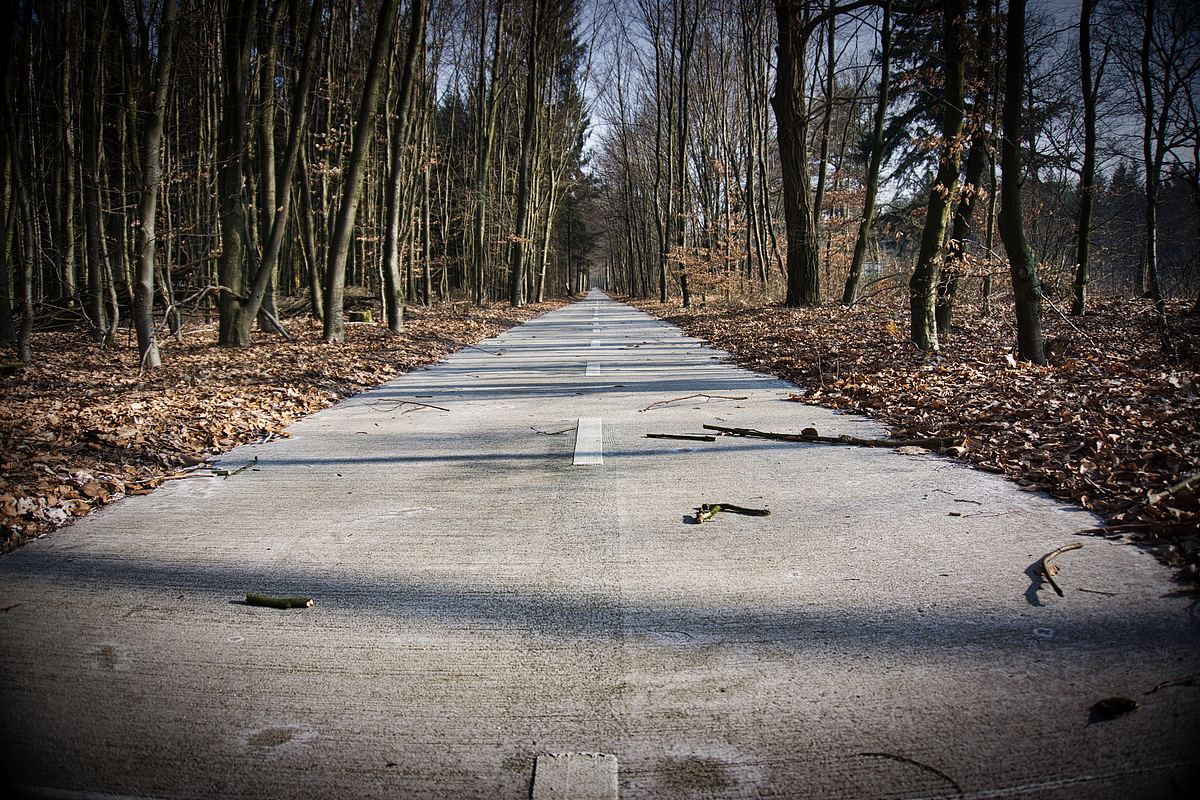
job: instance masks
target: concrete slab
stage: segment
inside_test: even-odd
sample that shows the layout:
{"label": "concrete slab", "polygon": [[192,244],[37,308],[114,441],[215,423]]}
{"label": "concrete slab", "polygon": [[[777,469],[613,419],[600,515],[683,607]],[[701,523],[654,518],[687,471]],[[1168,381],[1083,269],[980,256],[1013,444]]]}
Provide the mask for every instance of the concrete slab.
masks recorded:
{"label": "concrete slab", "polygon": [[595,417],[579,418],[577,423],[575,447],[573,459],[573,464],[577,466],[593,466],[603,464],[603,431],[601,418]]}
{"label": "concrete slab", "polygon": [[[727,439],[712,444],[643,438],[646,432],[695,433],[704,423],[865,436],[884,433],[870,420],[780,401],[792,386],[724,363],[721,353],[631,308],[596,295],[295,424],[292,438],[231,452],[224,466],[257,465],[229,479],[176,481],[146,497],[131,498],[0,559],[0,782],[38,792],[173,798],[528,798],[533,760],[542,753],[603,752],[618,757],[623,798],[1190,797],[1200,774],[1200,690],[1175,680],[1200,673],[1200,639],[1191,598],[1177,595],[1165,569],[1144,551],[1094,539],[1060,558],[1063,599],[1040,587],[1030,566],[1093,520],[1076,509],[941,458],[862,449]],[[571,428],[577,418],[602,418],[603,468],[575,469]],[[771,508],[769,517],[722,516],[700,527],[685,521],[702,501]],[[281,611],[238,604],[247,591],[314,597],[314,608]],[[1089,707],[1111,694],[1127,695],[1141,707],[1112,721],[1091,722]],[[593,338],[605,342],[603,374],[583,375]],[[749,396],[746,401],[693,399],[641,409],[698,392]],[[399,413],[404,398],[446,407]]]}
{"label": "concrete slab", "polygon": [[591,753],[564,753],[560,754],[544,754],[537,757],[534,773],[531,800],[618,800],[618,759],[611,754]]}

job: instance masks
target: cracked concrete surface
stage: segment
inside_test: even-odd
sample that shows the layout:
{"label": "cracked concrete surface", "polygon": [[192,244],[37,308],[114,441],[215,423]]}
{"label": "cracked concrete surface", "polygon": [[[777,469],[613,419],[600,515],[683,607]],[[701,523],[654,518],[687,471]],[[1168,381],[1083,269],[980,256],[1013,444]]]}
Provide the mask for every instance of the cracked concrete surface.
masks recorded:
{"label": "cracked concrete surface", "polygon": [[[1093,539],[1061,558],[1064,599],[1039,586],[1030,565],[1093,521],[1080,511],[944,459],[885,451],[732,439],[710,443],[646,439],[644,433],[697,433],[703,423],[873,436],[883,431],[866,419],[784,402],[789,384],[740,369],[681,331],[597,294],[297,423],[292,438],[229,452],[222,466],[257,465],[228,479],[188,479],[122,502],[0,560],[0,730],[4,781],[20,797],[529,797],[534,758],[545,753],[598,752],[617,756],[622,798],[797,797],[1139,798],[1192,797],[1200,777],[1200,688],[1161,683],[1200,673],[1200,639],[1191,599],[1177,595],[1164,567],[1138,549]],[[684,521],[701,501],[771,507],[768,518],[724,514],[701,527]],[[603,464],[576,465],[576,428],[579,419],[598,420]],[[312,595],[313,609],[281,611],[238,604],[246,592]],[[1134,698],[1141,708],[1109,722],[1088,722],[1091,704],[1114,693]],[[748,397],[744,400],[694,398],[641,411],[652,403],[700,392]],[[405,399],[446,407],[445,412],[399,405]]]}

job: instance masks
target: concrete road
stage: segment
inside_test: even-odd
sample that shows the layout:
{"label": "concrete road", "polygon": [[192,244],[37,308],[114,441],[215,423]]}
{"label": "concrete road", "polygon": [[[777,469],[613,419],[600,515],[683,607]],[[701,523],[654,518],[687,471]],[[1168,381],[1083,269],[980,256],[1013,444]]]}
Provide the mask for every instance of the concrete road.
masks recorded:
{"label": "concrete road", "polygon": [[[1060,558],[1062,599],[1031,577],[1034,561],[1094,521],[1075,509],[932,455],[733,439],[708,443],[643,438],[646,433],[696,433],[704,423],[870,436],[884,432],[868,420],[781,401],[791,386],[726,364],[723,355],[669,326],[595,292],[582,301],[302,421],[287,440],[237,449],[222,460],[227,469],[258,463],[230,478],[190,478],[120,504],[0,559],[0,747],[8,790],[19,796],[75,798],[527,798],[537,755],[588,751],[617,757],[622,798],[1194,798],[1200,777],[1200,637],[1192,599],[1176,594],[1166,570],[1143,551],[1094,539]],[[771,508],[770,517],[721,516],[702,526],[684,521],[701,501]],[[312,595],[314,608],[282,611],[239,604],[246,592]],[[1141,704],[1134,712],[1106,721],[1091,718],[1092,704],[1116,693]],[[677,399],[695,393],[739,397]]]}

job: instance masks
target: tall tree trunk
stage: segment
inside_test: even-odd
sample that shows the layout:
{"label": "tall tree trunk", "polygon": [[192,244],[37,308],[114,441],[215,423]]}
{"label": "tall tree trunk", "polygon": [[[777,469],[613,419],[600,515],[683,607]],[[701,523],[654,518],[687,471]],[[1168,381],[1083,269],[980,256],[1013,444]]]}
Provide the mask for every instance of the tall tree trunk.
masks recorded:
{"label": "tall tree trunk", "polygon": [[[258,316],[271,315],[267,322],[270,329],[280,331],[273,308],[267,305],[281,254],[291,206],[292,188],[299,163],[300,153],[308,125],[309,96],[320,62],[319,36],[324,8],[324,0],[314,0],[292,103],[290,121],[281,172],[276,182],[273,154],[270,175],[259,178],[278,185],[270,192],[270,214],[263,213],[263,221],[270,220],[269,232],[264,228],[266,239],[262,246],[262,258],[255,266],[250,282],[249,290],[239,310],[236,322],[238,341],[249,343],[252,325]],[[311,288],[315,299],[320,294],[315,286]],[[319,302],[315,307],[319,315]]]}
{"label": "tall tree trunk", "polygon": [[534,135],[540,80],[539,52],[541,21],[541,2],[535,0],[532,4],[532,15],[529,34],[524,116],[521,132],[515,231],[510,250],[509,299],[513,307],[523,306],[525,302],[524,286],[525,282],[526,251],[530,232],[529,222],[534,150]]}
{"label": "tall tree trunk", "polygon": [[[692,19],[687,19],[688,0],[681,0],[679,7],[678,23],[679,33],[679,107],[677,116],[678,128],[678,146],[676,167],[674,171],[679,177],[679,198],[676,211],[676,245],[682,254],[685,243],[687,215],[685,210],[688,187],[687,153],[689,138],[690,67],[694,45],[696,28],[699,20],[699,9],[694,9]],[[690,307],[691,299],[686,261],[681,259],[679,280],[683,307]]]}
{"label": "tall tree trunk", "polygon": [[314,221],[315,217],[315,210],[312,204],[313,192],[309,175],[307,156],[302,147],[300,159],[300,183],[296,190],[300,199],[299,225],[308,278],[311,313],[316,320],[324,320],[323,294],[323,276],[321,275]]}
{"label": "tall tree trunk", "polygon": [[218,183],[221,250],[218,266],[219,298],[219,316],[218,341],[221,346],[245,346],[250,343],[248,333],[240,322],[244,299],[245,263],[248,248],[243,166],[247,139],[248,100],[247,77],[255,17],[254,0],[231,0],[225,20],[222,59],[224,87],[219,128],[217,136]]}
{"label": "tall tree trunk", "polygon": [[[422,302],[425,307],[430,307],[432,303],[432,269],[431,246],[431,174],[432,164],[428,155],[432,149],[430,129],[432,113],[432,109],[427,109],[423,127],[422,151],[425,155],[422,166],[423,177],[421,212],[421,226],[423,270],[422,293]],[[431,86],[427,89],[430,104],[433,103],[433,90]]]}
{"label": "tall tree trunk", "polygon": [[375,35],[354,131],[351,154],[346,169],[339,210],[331,240],[329,262],[325,278],[325,315],[323,329],[323,337],[326,343],[340,343],[345,339],[344,318],[344,296],[346,267],[360,196],[360,189],[373,137],[373,128],[383,74],[390,62],[398,0],[382,0]]}
{"label": "tall tree trunk", "polygon": [[1016,310],[1018,357],[1036,364],[1045,364],[1041,325],[1041,296],[1035,260],[1027,242],[1022,216],[1021,185],[1022,178],[1020,144],[1024,139],[1022,116],[1022,97],[1025,85],[1025,0],[1010,0],[1006,41],[1005,88],[1003,108],[1003,135],[1001,147],[1001,168],[1002,172],[999,226],[1001,237],[1008,255]]}
{"label": "tall tree trunk", "polygon": [[[1084,108],[1084,147],[1080,193],[1080,205],[1078,221],[1076,264],[1073,289],[1072,314],[1077,316],[1085,314],[1089,276],[1089,253],[1093,211],[1096,192],[1096,95],[1101,74],[1093,75],[1091,48],[1091,18],[1099,0],[1082,0],[1080,14],[1079,53],[1082,97]],[[1099,73],[1103,72],[1103,61]]]}
{"label": "tall tree trunk", "polygon": [[31,358],[31,341],[34,313],[34,265],[36,258],[34,213],[26,178],[19,167],[24,159],[20,159],[22,133],[13,117],[12,129],[7,137],[14,164],[19,166],[13,173],[15,197],[21,222],[21,291],[22,321],[16,337],[17,359],[22,362],[29,362]]}
{"label": "tall tree trunk", "polygon": [[[973,129],[959,200],[954,210],[950,236],[945,257],[945,266],[938,283],[935,317],[939,335],[946,333],[950,328],[960,280],[965,270],[967,245],[973,237],[973,219],[975,207],[983,190],[983,176],[992,144],[988,122],[992,116],[989,83],[977,66],[973,79],[975,86],[973,101]],[[991,25],[987,21],[990,11],[991,0],[978,0],[976,14],[982,23],[978,46],[983,56],[978,61],[991,61],[993,41]]]}
{"label": "tall tree trunk", "polygon": [[967,0],[942,0],[944,84],[942,139],[938,170],[931,191],[917,262],[910,280],[911,339],[921,350],[936,351],[939,347],[935,315],[936,290],[943,243],[951,206],[958,184],[962,144],[964,68],[964,41],[966,30]]}
{"label": "tall tree trunk", "polygon": [[890,79],[891,38],[892,34],[891,18],[892,0],[886,0],[883,9],[883,17],[880,37],[881,73],[872,130],[871,147],[867,171],[863,211],[856,238],[852,261],[843,294],[842,304],[850,305],[856,300],[867,249],[868,239],[874,224],[879,183],[879,174],[882,162],[884,143],[884,129],[889,101]]}
{"label": "tall tree trunk", "polygon": [[[1143,275],[1143,291],[1153,301],[1158,319],[1164,351],[1170,352],[1174,350],[1167,324],[1165,305],[1160,278],[1158,212],[1162,164],[1166,149],[1167,132],[1165,128],[1170,115],[1171,92],[1166,85],[1158,109],[1154,97],[1151,57],[1155,48],[1154,29],[1156,22],[1156,0],[1144,0],[1144,32],[1140,56],[1140,74],[1144,104],[1143,156],[1145,173],[1145,209]],[[1171,79],[1164,75],[1163,84],[1169,84]]]}
{"label": "tall tree trunk", "polygon": [[84,216],[87,244],[87,283],[86,311],[95,341],[104,341],[108,331],[108,322],[104,302],[104,284],[106,247],[104,241],[105,234],[101,206],[100,165],[103,136],[101,116],[104,96],[103,71],[103,52],[108,24],[108,4],[98,0],[88,0],[85,7],[86,11],[84,43],[81,127],[83,151],[84,195]]}
{"label": "tall tree trunk", "polygon": [[383,275],[384,280],[385,314],[389,330],[393,333],[402,332],[404,325],[404,300],[400,266],[400,252],[401,216],[404,205],[403,193],[404,177],[403,157],[411,100],[414,71],[417,55],[424,48],[426,24],[426,0],[413,0],[408,41],[403,62],[397,106],[391,128],[392,148],[390,159],[387,188]]}
{"label": "tall tree trunk", "polygon": [[[278,207],[275,138],[275,85],[279,35],[284,11],[289,4],[281,0],[277,0],[259,47],[258,82],[258,100],[259,110],[257,130],[259,173],[258,177],[259,199],[258,240],[261,247],[265,248]],[[263,331],[280,332],[276,319],[275,290],[278,259],[271,266],[258,317],[258,328]],[[259,266],[266,262],[265,256]]]}
{"label": "tall tree trunk", "polygon": [[72,38],[74,34],[74,3],[65,3],[63,21],[63,61],[61,69],[61,114],[63,153],[63,184],[61,242],[63,286],[64,292],[73,303],[78,294],[77,279],[75,232],[76,178],[77,160],[74,131],[74,103],[71,87],[74,68]]}
{"label": "tall tree trunk", "polygon": [[807,19],[807,3],[796,0],[774,0],[778,25],[776,89],[771,101],[776,115],[783,182],[787,244],[787,291],[785,303],[788,307],[813,306],[820,304],[819,258],[808,167],[808,123],[806,53],[811,21]]}
{"label": "tall tree trunk", "polygon": [[[34,264],[36,256],[36,231],[33,207],[26,175],[24,151],[27,124],[19,106],[19,96],[31,101],[32,83],[32,5],[27,3],[20,28],[14,26],[11,35],[14,39],[20,29],[20,42],[4,60],[7,72],[3,77],[3,98],[2,107],[6,117],[4,133],[4,140],[11,169],[9,176],[13,184],[13,197],[20,220],[21,257],[20,284],[22,315],[22,323],[16,334],[17,359],[23,362],[31,361],[31,339],[34,308]],[[5,241],[4,260],[9,260],[9,242]],[[19,74],[23,91],[18,91],[16,84]]]}
{"label": "tall tree trunk", "polygon": [[[15,226],[11,224],[13,171],[16,167],[12,163],[10,149],[6,140],[0,143],[0,159],[3,165],[0,186],[0,344],[16,344],[16,330],[14,324],[12,301],[10,290],[12,266],[12,239]],[[0,129],[0,135],[7,137],[7,129]],[[0,63],[7,63],[7,59],[2,59]]]}
{"label": "tall tree trunk", "polygon": [[[496,11],[496,25],[490,62],[491,70],[487,82],[485,110],[477,130],[476,179],[476,202],[472,246],[474,290],[474,300],[477,306],[484,302],[487,258],[486,240],[487,206],[487,187],[496,136],[501,45],[504,33],[504,0],[497,0]],[[485,91],[484,86],[487,61],[485,54],[487,9],[487,0],[480,0],[481,8],[480,58],[478,91],[482,102]]]}
{"label": "tall tree trunk", "polygon": [[137,248],[138,252],[134,291],[133,321],[136,330],[140,362],[146,368],[158,368],[161,364],[155,335],[153,318],[157,203],[162,174],[162,158],[161,149],[167,101],[172,79],[174,45],[178,7],[176,0],[164,0],[161,24],[159,29],[158,50],[151,91],[151,105],[142,136],[142,175],[138,214]]}
{"label": "tall tree trunk", "polygon": [[836,17],[831,17],[826,26],[826,72],[824,86],[824,107],[822,112],[817,181],[813,203],[814,225],[819,228],[822,214],[829,162],[829,152],[830,136],[833,113],[834,94],[836,89],[835,70],[836,53],[835,49]]}

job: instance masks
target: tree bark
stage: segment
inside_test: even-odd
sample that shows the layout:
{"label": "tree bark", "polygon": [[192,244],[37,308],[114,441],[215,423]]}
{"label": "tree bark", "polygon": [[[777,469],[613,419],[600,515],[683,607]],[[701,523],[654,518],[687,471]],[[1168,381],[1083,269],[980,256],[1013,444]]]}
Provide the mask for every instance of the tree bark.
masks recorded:
{"label": "tree bark", "polygon": [[787,290],[785,305],[789,307],[820,305],[819,259],[808,166],[808,109],[806,97],[806,52],[809,35],[807,24],[808,3],[801,0],[774,0],[778,29],[776,88],[771,100],[776,115],[783,182],[787,244]]}
{"label": "tree bark", "polygon": [[88,0],[85,6],[86,11],[83,62],[83,73],[81,127],[83,154],[84,198],[84,216],[87,245],[87,284],[86,312],[91,326],[93,340],[103,342],[107,336],[108,323],[104,302],[104,284],[106,248],[103,240],[105,235],[101,208],[100,167],[102,140],[101,118],[104,92],[102,61],[108,23],[108,5],[100,0]]}
{"label": "tree bark", "polygon": [[392,145],[389,167],[386,206],[387,227],[385,235],[383,275],[387,325],[392,334],[402,332],[404,325],[404,299],[399,256],[399,248],[403,202],[402,191],[404,182],[403,155],[412,93],[413,77],[417,54],[424,47],[426,23],[426,0],[413,0],[411,12],[410,31],[401,73],[399,95],[391,129]]}
{"label": "tree bark", "polygon": [[[487,82],[485,111],[481,116],[477,134],[476,175],[476,202],[472,246],[474,282],[473,292],[476,305],[482,305],[485,295],[486,251],[487,185],[495,143],[498,106],[498,90],[501,44],[504,33],[504,0],[497,0],[496,13],[496,27],[490,61],[491,69]],[[484,97],[484,86],[488,60],[484,57],[486,36],[486,0],[481,0],[481,30],[479,60],[478,92],[482,102]]]}
{"label": "tree bark", "polygon": [[[10,286],[11,268],[10,261],[13,230],[14,226],[10,224],[11,196],[11,189],[13,181],[13,171],[17,168],[12,163],[10,151],[6,140],[0,143],[0,158],[3,164],[0,187],[0,343],[15,345],[17,336],[14,321]],[[0,135],[7,137],[7,131],[0,128]],[[5,58],[1,63],[8,63]]]}
{"label": "tree bark", "polygon": [[[1077,254],[1073,288],[1072,315],[1079,316],[1085,314],[1089,277],[1090,240],[1094,203],[1097,190],[1095,181],[1096,163],[1096,97],[1100,74],[1093,76],[1091,49],[1091,18],[1099,0],[1081,0],[1079,46],[1081,88],[1084,110],[1084,148],[1081,181],[1077,241]],[[1099,71],[1103,72],[1103,62]]]}
{"label": "tree bark", "polygon": [[942,0],[944,83],[942,138],[939,165],[930,196],[917,262],[910,280],[911,339],[919,349],[935,352],[939,346],[935,312],[937,283],[945,233],[952,201],[958,185],[962,145],[964,69],[964,44],[967,4],[966,0]]}
{"label": "tree bark", "polygon": [[[988,122],[992,115],[991,106],[990,83],[977,65],[974,77],[975,88],[972,113],[974,126],[958,203],[954,209],[950,238],[947,244],[945,268],[938,283],[935,317],[939,335],[949,332],[960,279],[964,273],[968,243],[973,239],[973,216],[979,197],[983,192],[983,174],[988,162],[992,141]],[[987,21],[990,13],[991,0],[978,0],[976,13],[980,22],[979,47],[982,54],[977,63],[993,60],[992,25]]]}
{"label": "tree bark", "polygon": [[541,35],[541,1],[533,0],[530,26],[527,59],[524,117],[521,130],[520,155],[515,230],[510,249],[509,300],[513,307],[523,306],[525,302],[525,257],[530,234],[529,220],[534,148],[534,134],[540,80],[539,46]]}
{"label": "tree bark", "polygon": [[864,207],[856,238],[852,261],[841,301],[846,305],[852,304],[856,299],[866,254],[868,239],[874,224],[880,172],[884,146],[884,130],[890,90],[890,69],[892,28],[891,23],[892,1],[888,0],[884,3],[880,40],[881,60],[881,73],[876,107],[873,122],[871,148],[866,179]]}
{"label": "tree bark", "polygon": [[218,183],[221,251],[218,266],[219,345],[228,347],[250,345],[248,330],[240,323],[248,243],[246,239],[247,225],[245,202],[243,164],[246,147],[248,110],[247,77],[255,17],[254,0],[230,0],[224,27],[222,58],[224,89],[217,140]]}
{"label": "tree bark", "polygon": [[144,368],[152,369],[161,366],[161,361],[155,336],[155,323],[153,318],[157,204],[162,175],[162,155],[161,150],[167,101],[172,79],[174,46],[178,8],[176,0],[164,0],[162,19],[159,31],[157,60],[151,87],[151,105],[142,136],[142,178],[138,210],[137,263],[134,287],[134,306],[133,321],[136,330],[140,362]]}
{"label": "tree bark", "polygon": [[974,210],[979,197],[983,190],[983,172],[987,163],[988,135],[981,121],[980,128],[972,138],[958,202],[953,211],[950,237],[945,254],[946,263],[938,284],[935,314],[937,330],[940,336],[950,330],[959,283],[965,265],[967,245],[972,239]]}
{"label": "tree bark", "polygon": [[61,209],[62,218],[61,233],[62,271],[64,293],[73,301],[78,295],[76,266],[75,221],[77,155],[74,132],[74,104],[72,92],[73,62],[74,49],[72,45],[75,24],[73,3],[65,3],[63,22],[63,57],[60,100],[63,148],[63,195]]}
{"label": "tree bark", "polygon": [[819,228],[824,201],[829,161],[829,149],[834,99],[836,89],[835,70],[836,53],[835,49],[836,17],[831,17],[826,24],[826,72],[824,84],[824,108],[822,112],[820,144],[816,187],[813,205],[815,227]]}
{"label": "tree bark", "polygon": [[[258,177],[259,213],[257,238],[261,247],[265,250],[279,202],[276,168],[275,125],[275,85],[279,35],[284,11],[288,4],[282,0],[277,0],[259,46],[258,83],[258,113],[257,128],[259,173]],[[267,279],[267,283],[257,316],[259,330],[279,332],[275,303],[275,289],[278,259],[274,259]],[[259,266],[267,264],[265,254]]]}
{"label": "tree bark", "polygon": [[[7,73],[3,78],[3,109],[7,118],[4,130],[4,140],[11,169],[14,198],[21,223],[20,287],[22,312],[22,323],[16,334],[17,359],[23,362],[31,361],[31,339],[34,310],[34,297],[33,288],[36,247],[34,213],[25,169],[24,142],[26,131],[24,116],[20,113],[18,97],[22,95],[28,100],[33,85],[29,79],[32,68],[32,6],[27,4],[20,29],[14,26],[12,33],[13,38],[21,30],[20,42],[11,54],[15,59],[4,58]],[[21,77],[24,91],[18,92],[16,85],[18,73]],[[6,240],[3,256],[6,262],[10,256]]]}
{"label": "tree bark", "polygon": [[329,262],[325,277],[325,314],[322,337],[327,344],[344,342],[344,296],[346,268],[360,196],[360,190],[373,137],[373,128],[383,74],[390,60],[398,0],[382,0],[371,53],[353,136],[353,143],[343,185],[339,211],[331,239]]}
{"label": "tree bark", "polygon": [[1024,139],[1022,116],[1022,98],[1025,85],[1025,0],[1010,0],[1006,41],[1005,90],[1002,115],[1003,133],[1001,148],[1001,197],[998,223],[1002,240],[1007,251],[1016,309],[1018,358],[1041,365],[1045,363],[1041,326],[1041,296],[1036,264],[1026,238],[1022,215],[1021,186],[1022,181],[1020,144]]}

